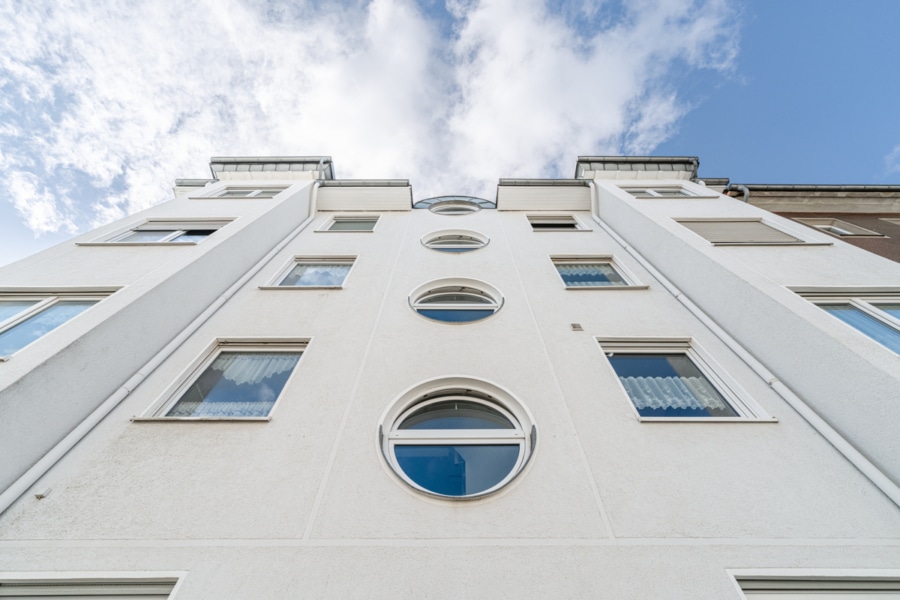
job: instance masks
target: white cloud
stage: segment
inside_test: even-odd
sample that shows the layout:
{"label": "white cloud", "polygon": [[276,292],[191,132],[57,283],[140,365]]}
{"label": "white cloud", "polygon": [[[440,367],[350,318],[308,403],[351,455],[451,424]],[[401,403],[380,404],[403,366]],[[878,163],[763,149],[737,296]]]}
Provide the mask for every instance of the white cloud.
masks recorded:
{"label": "white cloud", "polygon": [[884,159],[886,174],[900,173],[900,145],[896,145],[891,152],[886,155]]}
{"label": "white cloud", "polygon": [[[441,193],[471,193],[491,197],[498,177],[569,175],[577,154],[649,152],[668,137],[688,108],[670,77],[672,64],[728,70],[736,54],[733,12],[725,0],[645,0],[629,4],[625,12],[604,14],[605,3],[585,0],[567,16],[536,0],[490,0],[447,3],[457,21],[444,27],[409,0],[383,0],[346,4],[224,0],[193,3],[58,0],[6,3],[0,12],[0,169],[6,194],[33,232],[47,232],[95,226],[168,199],[175,177],[207,177],[206,159],[211,155],[332,154],[340,177],[409,177],[418,198]],[[590,23],[599,16],[595,30],[578,27],[579,17]]]}

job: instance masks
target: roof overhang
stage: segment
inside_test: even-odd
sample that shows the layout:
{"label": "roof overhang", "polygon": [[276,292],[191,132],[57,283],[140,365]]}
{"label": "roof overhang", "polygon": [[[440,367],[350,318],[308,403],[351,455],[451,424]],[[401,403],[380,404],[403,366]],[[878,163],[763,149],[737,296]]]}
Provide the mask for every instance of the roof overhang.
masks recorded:
{"label": "roof overhang", "polygon": [[210,169],[215,179],[243,180],[252,179],[270,180],[279,179],[319,179],[330,180],[334,179],[334,167],[330,156],[282,156],[278,157],[211,157],[210,162]]}
{"label": "roof overhang", "polygon": [[576,163],[575,179],[674,179],[691,180],[696,179],[699,166],[699,157],[671,156],[579,156]]}

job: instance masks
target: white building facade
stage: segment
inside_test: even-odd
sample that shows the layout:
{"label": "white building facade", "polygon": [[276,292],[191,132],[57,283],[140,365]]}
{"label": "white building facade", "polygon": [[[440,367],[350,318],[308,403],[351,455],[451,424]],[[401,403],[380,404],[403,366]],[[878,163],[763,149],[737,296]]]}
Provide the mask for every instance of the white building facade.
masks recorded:
{"label": "white building facade", "polygon": [[697,159],[682,157],[581,157],[572,180],[500,180],[495,199],[448,197],[415,202],[407,180],[337,180],[329,157],[212,158],[212,180],[179,180],[173,199],[0,270],[0,597],[277,598],[854,598],[900,598],[900,264],[713,190],[697,179]]}

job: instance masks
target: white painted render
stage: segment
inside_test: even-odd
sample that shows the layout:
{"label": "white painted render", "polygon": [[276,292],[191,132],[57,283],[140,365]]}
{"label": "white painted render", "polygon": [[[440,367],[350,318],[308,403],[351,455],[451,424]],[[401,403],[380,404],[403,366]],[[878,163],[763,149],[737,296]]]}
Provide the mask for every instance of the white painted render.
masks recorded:
{"label": "white painted render", "polygon": [[[452,217],[410,208],[410,188],[320,187],[302,180],[274,199],[179,198],[0,270],[0,287],[118,286],[115,294],[0,364],[0,491],[6,488],[257,262],[318,208],[310,222],[0,516],[0,583],[5,573],[182,572],[174,598],[580,598],[741,599],[729,569],[886,569],[900,577],[900,509],[636,258],[641,255],[897,485],[900,480],[899,357],[790,291],[789,286],[900,285],[900,265],[723,195],[681,199],[636,199],[619,189],[637,181],[607,171],[589,187],[500,186],[499,209]],[[454,501],[420,495],[393,473],[381,453],[377,428],[393,403],[415,385],[456,377],[474,378],[507,391],[527,410],[537,429],[536,449],[528,465],[508,486],[482,499]],[[767,420],[725,422],[641,422],[601,349],[597,338],[688,338]],[[288,338],[310,341],[268,421],[190,422],[133,420],[166,399],[215,340],[266,340]],[[449,277],[483,281],[502,294],[502,308],[491,317],[468,325],[428,321],[410,308],[409,295],[427,282]],[[676,217],[762,217],[816,246],[714,247],[672,219]],[[149,218],[190,218],[234,219],[219,231],[193,246],[81,246]],[[644,289],[566,290],[550,256],[612,256]],[[264,289],[297,256],[357,257],[342,289]],[[483,249],[457,254],[424,248],[421,236],[442,229],[478,231],[491,239]],[[534,232],[525,216],[532,211],[575,215],[587,232]],[[380,215],[374,232],[318,232],[320,228],[341,211]],[[628,249],[603,230],[590,211],[594,192],[600,220],[628,244]],[[683,179],[657,180],[694,189],[701,187]]]}

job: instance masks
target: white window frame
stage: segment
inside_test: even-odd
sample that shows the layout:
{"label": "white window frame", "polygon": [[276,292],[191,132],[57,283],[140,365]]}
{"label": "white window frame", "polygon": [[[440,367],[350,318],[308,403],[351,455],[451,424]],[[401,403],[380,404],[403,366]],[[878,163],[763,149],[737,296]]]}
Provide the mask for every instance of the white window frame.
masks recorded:
{"label": "white window frame", "polygon": [[[171,241],[190,230],[214,230],[211,234],[204,239],[210,237],[224,227],[231,223],[233,219],[223,219],[148,219],[120,230],[111,235],[105,236],[92,242],[78,242],[79,246],[196,246],[199,241]],[[153,241],[137,241],[131,242],[122,240],[136,231],[169,231],[170,233],[159,240]]]}
{"label": "white window frame", "polygon": [[[525,215],[533,232],[581,232],[592,231],[576,215],[563,213],[555,214],[532,214]],[[558,227],[560,228],[549,227],[535,228],[533,223],[538,222],[552,223],[554,221],[563,221],[574,224],[574,227]]]}
{"label": "white window frame", "polygon": [[[272,290],[299,290],[332,289],[342,289],[352,274],[357,256],[294,256],[289,263],[284,266],[267,284],[259,287],[259,289]],[[327,264],[325,263],[336,264],[349,265],[350,269],[340,285],[332,285],[328,286],[316,285],[280,285],[282,281],[286,278],[297,265],[308,265]]]}
{"label": "white window frame", "polygon": [[[327,219],[320,228],[315,231],[318,233],[348,233],[352,234],[365,233],[373,233],[377,227],[380,220],[380,215],[374,214],[354,214],[342,214],[334,215]],[[374,221],[372,229],[348,230],[333,230],[330,228],[340,221],[362,221],[369,220]]]}
{"label": "white window frame", "polygon": [[[783,569],[726,569],[735,589],[735,599],[747,599],[745,591],[756,590],[774,592],[782,590],[790,594],[796,593],[797,600],[808,597],[805,593],[820,591],[843,592],[873,592],[872,596],[873,600],[883,597],[875,592],[888,591],[900,591],[900,569],[839,569],[785,568]],[[842,596],[835,595],[836,600]]]}
{"label": "white window frame", "polygon": [[[621,187],[621,189],[636,199],[646,200],[647,199],[682,199],[705,198],[717,198],[718,196],[714,194],[704,195],[697,194],[694,190],[690,190],[678,185],[671,185],[647,186],[631,185]],[[637,196],[634,192],[646,194],[646,196]],[[669,191],[681,193],[672,193],[668,194],[659,192],[664,192]]]}
{"label": "white window frame", "polygon": [[[430,380],[409,388],[386,409],[379,422],[378,431],[378,441],[382,458],[390,469],[391,474],[409,490],[435,498],[452,501],[462,501],[475,500],[500,491],[515,481],[529,463],[536,449],[537,429],[533,417],[526,407],[508,391],[492,383],[465,377],[449,377]],[[492,444],[520,443],[520,452],[516,465],[504,479],[493,487],[479,493],[465,496],[448,496],[435,493],[419,486],[406,475],[396,459],[393,450],[398,441],[425,445],[430,444],[437,445],[463,441],[474,443],[482,439]],[[483,404],[501,413],[517,427],[512,430],[434,430],[402,431],[398,428],[410,414],[423,406],[425,402],[438,402],[454,398]]]}
{"label": "white window frame", "polygon": [[[281,184],[274,183],[270,184],[263,184],[258,182],[250,183],[238,183],[229,181],[229,182],[211,189],[208,189],[195,196],[188,196],[192,200],[268,200],[276,197],[293,185],[285,183]],[[236,191],[245,190],[249,193],[245,196],[225,196],[229,192]],[[276,192],[270,196],[266,193],[271,191]]]}
{"label": "white window frame", "polygon": [[[12,329],[23,322],[62,301],[92,301],[98,303],[113,293],[115,290],[89,291],[77,291],[67,292],[63,291],[45,292],[12,292],[0,290],[0,301],[37,301],[34,305],[24,308],[18,313],[0,322],[0,334]],[[0,355],[0,362],[5,362],[32,344],[46,337],[42,336],[9,355]],[[92,306],[76,315],[45,335],[51,334],[59,328],[64,326],[88,311]]]}
{"label": "white window frame", "polygon": [[793,220],[818,230],[829,235],[840,238],[847,237],[886,237],[882,234],[836,218],[817,218],[793,217]]}
{"label": "white window frame", "polygon": [[[678,217],[672,219],[689,232],[710,244],[714,246],[798,246],[802,245],[811,246],[819,246],[833,245],[833,242],[821,242],[811,241],[808,237],[806,228],[801,228],[805,231],[800,231],[774,223],[768,219],[761,217]],[[711,223],[740,222],[758,222],[783,234],[793,237],[797,241],[775,241],[771,242],[759,241],[711,241],[684,224],[688,222],[707,222]]]}
{"label": "white window frame", "polygon": [[[582,255],[551,255],[550,259],[556,273],[566,290],[626,290],[649,289],[648,285],[641,284],[632,272],[616,261],[615,257],[611,255],[586,256]],[[593,286],[568,286],[557,268],[557,265],[574,264],[598,264],[596,263],[607,264],[625,281],[625,285]]]}
{"label": "white window frame", "polygon": [[[270,421],[295,377],[311,340],[310,338],[217,338],[208,345],[160,396],[150,406],[143,414],[132,418],[133,422],[199,422],[222,421],[251,422],[266,422]],[[205,371],[220,354],[226,352],[279,352],[300,354],[297,364],[288,378],[268,414],[261,417],[245,417],[235,416],[215,417],[165,416],[167,412],[178,402],[187,390]]]}
{"label": "white window frame", "polygon": [[458,199],[453,199],[436,202],[430,205],[427,209],[432,213],[444,216],[463,216],[481,211],[481,208],[476,202]]}
{"label": "white window frame", "polygon": [[[41,597],[79,598],[95,589],[103,589],[107,595],[110,591],[116,591],[120,594],[115,597],[131,597],[135,587],[147,586],[158,590],[149,590],[145,587],[142,593],[132,596],[137,600],[147,597],[147,591],[156,591],[167,594],[168,600],[175,600],[186,575],[185,571],[28,571],[26,572],[0,572],[0,598],[12,595],[21,595],[22,589],[16,590],[16,586],[28,585],[28,595],[34,595],[37,591],[41,592]],[[46,583],[47,588],[36,590],[34,586]],[[122,587],[118,590],[114,589],[117,583]]]}
{"label": "white window frame", "polygon": [[644,422],[691,422],[720,423],[777,422],[777,419],[767,413],[733,377],[691,338],[596,338],[604,359],[613,354],[682,354],[687,357],[716,390],[722,395],[737,415],[733,417],[652,417],[642,416],[619,379],[618,375],[610,362],[604,361],[615,379],[621,394],[638,420]]}
{"label": "white window frame", "polygon": [[[420,286],[411,292],[408,297],[409,306],[420,317],[430,322],[448,325],[466,325],[482,322],[495,316],[500,310],[504,303],[504,296],[497,288],[481,281],[463,278],[447,278],[429,282]],[[459,311],[492,310],[492,314],[478,320],[457,322],[434,319],[420,313],[418,309],[429,310],[450,310]],[[446,289],[456,287],[461,288],[460,293],[468,294],[467,290],[474,290],[479,298],[487,298],[490,302],[469,304],[461,303],[421,303],[426,299],[435,295],[453,292]]]}
{"label": "white window frame", "polygon": [[[464,254],[484,248],[489,244],[490,240],[487,236],[478,232],[469,230],[438,230],[424,235],[420,240],[423,246],[432,250],[452,255]],[[431,245],[436,241],[454,236],[468,238],[479,243],[479,245],[459,243],[456,247],[466,248],[468,251],[460,252],[444,251],[442,248],[455,247],[451,244],[446,244],[438,246]]]}
{"label": "white window frame", "polygon": [[[895,293],[873,290],[864,290],[844,291],[832,290],[804,291],[795,289],[794,291],[813,304],[821,308],[828,305],[848,304],[888,326],[895,330],[900,336],[900,319],[894,317],[878,308],[875,304],[884,303],[900,304],[900,291]],[[894,351],[833,315],[828,316],[870,341],[889,351]]]}

